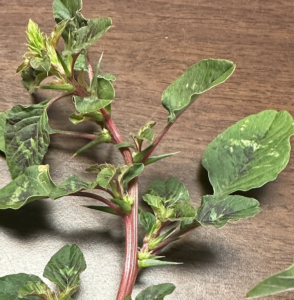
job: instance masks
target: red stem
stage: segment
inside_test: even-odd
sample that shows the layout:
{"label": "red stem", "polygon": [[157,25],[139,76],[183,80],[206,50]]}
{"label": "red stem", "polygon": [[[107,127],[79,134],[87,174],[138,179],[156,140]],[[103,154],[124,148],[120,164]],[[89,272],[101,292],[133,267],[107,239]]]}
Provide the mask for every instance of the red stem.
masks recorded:
{"label": "red stem", "polygon": [[50,134],[50,136],[65,137],[72,137],[83,138],[93,140],[97,138],[97,136],[93,134],[82,133],[78,132],[66,131],[62,131],[58,132]]}

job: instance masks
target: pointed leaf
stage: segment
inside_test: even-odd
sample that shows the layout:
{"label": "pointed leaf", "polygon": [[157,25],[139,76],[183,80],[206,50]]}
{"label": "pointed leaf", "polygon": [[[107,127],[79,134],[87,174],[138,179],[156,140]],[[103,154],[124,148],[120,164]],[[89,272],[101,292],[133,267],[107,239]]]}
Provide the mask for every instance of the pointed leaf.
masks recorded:
{"label": "pointed leaf", "polygon": [[149,204],[152,208],[156,216],[160,221],[165,222],[169,220],[171,221],[182,220],[186,218],[191,218],[195,217],[196,213],[195,209],[190,203],[190,199],[189,194],[187,190],[183,184],[174,178],[171,178],[166,181],[162,180],[158,180],[154,181],[148,189],[146,194],[143,196],[143,200]]}
{"label": "pointed leaf", "polygon": [[110,207],[106,206],[83,206],[85,207],[96,210],[104,212],[118,216],[117,215],[117,214],[115,210]]}
{"label": "pointed leaf", "polygon": [[108,81],[112,81],[112,82],[116,80],[116,77],[114,75],[107,73],[103,75],[98,75],[99,78],[103,78]]}
{"label": "pointed leaf", "polygon": [[266,279],[261,282],[250,291],[248,293],[246,296],[248,298],[255,298],[268,296],[283,292],[290,291],[294,290],[294,265],[293,265],[288,268]]}
{"label": "pointed leaf", "polygon": [[153,121],[149,121],[147,124],[140,128],[140,129],[137,135],[136,134],[136,139],[140,140],[144,140],[147,141],[152,142],[154,138],[154,130],[152,129],[157,123]]}
{"label": "pointed leaf", "polygon": [[154,215],[148,212],[145,212],[141,210],[139,210],[139,221],[140,223],[147,233],[149,233],[152,229],[155,223],[156,223],[156,219]]}
{"label": "pointed leaf", "polygon": [[259,187],[270,181],[274,180],[277,176],[285,167],[289,161],[290,151],[290,145],[289,138],[294,132],[293,118],[285,111],[278,112],[273,110],[266,110],[254,115],[249,116],[230,127],[211,142],[208,146],[203,156],[202,164],[208,171],[210,181],[214,189],[214,193],[218,195],[224,195],[229,194],[238,190],[246,191],[250,189]]}
{"label": "pointed leaf", "polygon": [[17,274],[9,275],[0,278],[0,299],[3,300],[21,300],[19,299],[28,300],[40,300],[40,298],[35,297],[31,297],[19,298],[18,296],[18,292],[20,288],[28,282],[38,282],[42,280],[38,277],[34,275],[30,275],[22,273]]}
{"label": "pointed leaf", "polygon": [[177,116],[192,103],[193,103],[198,96],[210,89],[226,81],[231,75],[235,69],[235,66],[233,62],[227,60],[211,59],[206,59],[190,67],[163,92],[162,99],[162,105],[169,111],[168,122],[174,122]]}
{"label": "pointed leaf", "polygon": [[35,22],[30,19],[28,24],[26,33],[27,33],[28,48],[29,48],[31,54],[38,55],[42,56],[41,49],[42,51],[45,47],[43,34],[41,32],[38,26]]}
{"label": "pointed leaf", "polygon": [[138,266],[141,268],[154,267],[158,266],[173,265],[177,265],[182,263],[169,262],[167,261],[162,261],[155,259],[145,259],[143,260],[139,260],[138,262]]}
{"label": "pointed leaf", "polygon": [[196,218],[199,223],[204,226],[211,225],[215,226],[216,228],[220,228],[224,226],[228,221],[237,221],[243,218],[247,218],[252,217],[261,211],[261,209],[258,201],[252,198],[249,198],[237,195],[221,196],[220,198],[219,196],[207,195],[202,198],[202,202],[200,208],[198,209]]}
{"label": "pointed leaf", "polygon": [[112,140],[112,138],[108,130],[107,129],[103,129],[97,136],[97,138],[93,140],[77,151],[73,156],[75,156],[92,147],[96,145],[98,145],[104,143],[110,143]]}
{"label": "pointed leaf", "polygon": [[48,117],[46,110],[49,101],[45,101],[38,104],[27,107],[17,105],[10,110],[7,115],[5,133],[5,142],[7,163],[13,179],[22,174],[27,167],[34,165],[40,165],[47,151],[50,142],[49,133]]}
{"label": "pointed leaf", "polygon": [[180,152],[176,152],[174,153],[164,154],[157,156],[150,157],[146,160],[144,164],[145,166],[156,162],[162,159],[169,157],[178,153]]}
{"label": "pointed leaf", "polygon": [[132,165],[131,166],[123,175],[122,179],[122,183],[123,185],[127,185],[130,181],[136,177],[142,172],[144,168],[144,164],[136,163]]}
{"label": "pointed leaf", "polygon": [[55,188],[55,184],[52,181],[49,174],[49,165],[44,166],[40,165],[41,166],[31,166],[26,169],[23,174],[20,175],[6,186],[0,189],[0,209],[6,209],[10,208],[14,209],[18,209],[24,205],[32,201],[43,199],[49,195],[51,191]]}
{"label": "pointed leaf", "polygon": [[[133,144],[128,142],[121,142],[123,143],[116,144],[114,147],[118,149],[123,148],[133,148],[133,149],[135,148]],[[1,118],[0,121],[1,123]]]}
{"label": "pointed leaf", "polygon": [[[68,289],[71,289],[79,285],[80,278],[80,274],[86,269],[86,263],[83,254],[77,245],[66,245],[55,254],[52,257],[46,266],[44,272],[43,276],[53,282],[59,287],[62,292]],[[73,290],[76,291],[76,289]],[[71,296],[71,294],[68,295]]]}
{"label": "pointed leaf", "polygon": [[162,300],[166,297],[165,296],[172,294],[175,289],[175,285],[168,283],[163,283],[165,284],[154,285],[147,288],[140,292],[135,299],[136,300]]}
{"label": "pointed leaf", "polygon": [[155,146],[151,145],[149,146],[143,150],[134,155],[133,159],[134,163],[140,163],[145,156],[149,151],[150,150]]}

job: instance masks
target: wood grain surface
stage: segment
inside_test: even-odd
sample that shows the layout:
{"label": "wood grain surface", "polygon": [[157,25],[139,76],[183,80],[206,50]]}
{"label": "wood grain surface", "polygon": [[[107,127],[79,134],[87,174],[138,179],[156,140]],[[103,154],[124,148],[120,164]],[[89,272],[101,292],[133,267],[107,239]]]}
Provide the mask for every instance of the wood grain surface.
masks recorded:
{"label": "wood grain surface", "polygon": [[[93,63],[97,62],[102,51],[104,51],[102,69],[115,75],[116,100],[113,106],[113,117],[125,138],[149,120],[158,121],[157,133],[164,127],[167,113],[160,105],[161,92],[189,66],[204,58],[221,58],[233,60],[238,65],[234,75],[224,84],[210,91],[198,99],[188,111],[181,117],[156,151],[160,153],[180,151],[178,155],[147,168],[140,181],[140,193],[144,192],[150,182],[154,179],[175,176],[184,182],[188,189],[195,205],[199,204],[202,195],[212,192],[205,172],[200,163],[202,155],[207,145],[216,135],[241,118],[265,109],[287,110],[294,116],[293,96],[294,88],[294,2],[289,0],[222,0],[158,0],[106,1],[84,0],[83,14],[88,18],[100,16],[111,16],[114,26],[89,52]],[[170,260],[185,263],[179,266],[150,269],[141,273],[138,279],[134,294],[149,285],[170,282],[177,286],[175,292],[166,299],[205,300],[244,300],[247,291],[262,279],[294,263],[294,198],[294,151],[289,164],[277,180],[247,194],[260,200],[263,211],[253,219],[232,223],[219,230],[212,228],[201,228],[170,247],[165,253]],[[50,257],[66,243],[76,243],[82,248],[89,266],[82,276],[81,291],[76,295],[76,299],[91,300],[96,299],[111,300],[115,298],[121,274],[124,254],[124,233],[122,220],[85,209],[80,205],[91,202],[82,199],[67,197],[57,201],[45,200],[34,202],[17,211],[0,211],[0,275],[24,272],[42,276],[43,269]],[[53,95],[45,92],[32,96],[23,88],[20,77],[14,73],[26,49],[25,28],[30,17],[40,25],[43,32],[50,33],[54,24],[50,1],[22,0],[0,1],[0,94],[1,112],[19,103],[28,105],[47,98]],[[52,137],[52,143],[44,162],[50,164],[53,179],[59,183],[68,175],[74,173],[87,176],[83,170],[92,163],[108,161],[114,163],[122,162],[112,146],[94,148],[72,160],[71,155],[84,144],[85,140],[68,140]],[[76,127],[70,124],[67,117],[75,109],[70,100],[56,103],[49,115],[52,128],[95,132],[95,127],[89,124]],[[4,157],[0,157],[1,174],[0,181],[1,188],[11,180]],[[273,300],[294,300],[294,291],[267,298]]]}

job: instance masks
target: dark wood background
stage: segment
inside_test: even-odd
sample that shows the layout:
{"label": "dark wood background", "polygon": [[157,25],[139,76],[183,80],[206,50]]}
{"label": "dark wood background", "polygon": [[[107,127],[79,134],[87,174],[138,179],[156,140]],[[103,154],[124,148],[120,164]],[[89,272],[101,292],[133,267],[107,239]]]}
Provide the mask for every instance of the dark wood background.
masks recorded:
{"label": "dark wood background", "polygon": [[[221,58],[233,60],[238,65],[235,72],[228,82],[201,96],[175,125],[158,149],[157,153],[181,151],[177,156],[147,168],[140,182],[141,194],[153,179],[175,176],[184,182],[190,192],[194,204],[198,206],[202,195],[212,192],[206,174],[200,163],[202,155],[207,145],[216,135],[241,118],[265,109],[287,110],[294,116],[293,98],[294,86],[294,2],[289,0],[272,1],[250,0],[159,0],[105,1],[85,0],[83,14],[88,18],[107,16],[112,17],[114,26],[90,51],[91,60],[96,63],[103,50],[103,71],[115,74],[116,101],[113,106],[113,116],[125,138],[149,120],[158,121],[157,132],[165,125],[167,113],[160,105],[161,92],[189,66],[204,58]],[[139,277],[134,294],[149,285],[170,282],[177,285],[176,291],[167,299],[208,300],[244,300],[246,292],[263,278],[294,263],[293,245],[294,213],[294,156],[289,164],[277,180],[249,193],[260,201],[263,211],[253,219],[230,224],[219,230],[212,228],[201,228],[170,247],[165,253],[170,260],[184,262],[184,265],[145,270]],[[85,209],[80,205],[91,202],[67,197],[56,201],[45,200],[32,203],[17,211],[0,211],[0,276],[12,273],[26,272],[41,276],[44,266],[52,255],[66,243],[77,243],[84,252],[89,267],[82,276],[81,292],[77,295],[77,299],[114,299],[121,275],[124,245],[123,223],[114,217]],[[27,93],[15,71],[26,49],[25,28],[30,17],[40,25],[43,32],[50,33],[54,25],[50,1],[22,0],[0,0],[0,94],[1,112],[19,103],[28,105],[51,96],[43,92],[33,97]],[[97,147],[72,160],[71,155],[87,141],[56,138],[52,138],[52,144],[44,162],[50,164],[53,179],[60,183],[68,174],[77,173],[85,177],[84,168],[95,162],[122,162],[113,147]],[[70,100],[57,104],[50,113],[52,127],[67,130],[96,130],[92,125],[74,126],[69,123],[68,116],[74,109]],[[11,180],[4,158],[0,157],[1,174],[0,183],[3,187]],[[294,299],[294,292],[272,297],[267,299]]]}

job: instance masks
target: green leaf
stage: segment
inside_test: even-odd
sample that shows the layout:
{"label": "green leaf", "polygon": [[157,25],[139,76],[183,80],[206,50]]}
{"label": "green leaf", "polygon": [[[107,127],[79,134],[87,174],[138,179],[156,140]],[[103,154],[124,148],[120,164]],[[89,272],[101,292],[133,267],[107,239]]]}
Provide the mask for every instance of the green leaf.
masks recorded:
{"label": "green leaf", "polygon": [[139,210],[139,221],[140,223],[147,233],[149,233],[152,229],[155,223],[156,223],[156,219],[154,215],[148,212],[145,212],[141,210]]}
{"label": "green leaf", "polygon": [[169,262],[167,261],[161,261],[157,259],[145,259],[143,260],[139,260],[138,263],[139,268],[155,267],[159,266],[172,265],[177,265],[182,263]]}
{"label": "green leaf", "polygon": [[97,138],[93,140],[78,150],[73,156],[75,156],[92,147],[96,145],[98,145],[104,143],[110,143],[112,140],[112,138],[110,134],[107,129],[103,129],[97,136]]}
{"label": "green leaf", "polygon": [[113,100],[114,99],[98,99],[97,96],[93,96],[84,98],[76,96],[74,96],[75,104],[77,110],[81,113],[88,113],[95,112],[105,107],[110,104]]}
{"label": "green leaf", "polygon": [[145,156],[145,155],[155,146],[151,145],[149,146],[143,150],[134,155],[133,160],[134,163],[140,163]]}
{"label": "green leaf", "polygon": [[86,59],[86,54],[81,53],[78,57],[75,63],[74,70],[75,70],[79,71],[84,70],[88,71],[88,67]]}
{"label": "green leaf", "polygon": [[114,75],[107,73],[103,75],[98,75],[99,78],[103,78],[108,81],[112,81],[112,82],[116,80],[116,77]]}
{"label": "green leaf", "polygon": [[220,196],[208,195],[202,198],[202,202],[200,208],[198,208],[196,219],[202,225],[212,225],[218,228],[222,227],[229,221],[237,221],[242,218],[247,218],[252,217],[261,211],[261,209],[258,201],[252,198],[249,198],[237,195]]}
{"label": "green leaf", "polygon": [[250,291],[247,293],[246,297],[249,298],[255,298],[268,296],[283,292],[290,291],[294,289],[294,263],[293,265],[286,269],[264,280],[257,285]]}
{"label": "green leaf", "polygon": [[22,71],[22,73],[21,73],[24,86],[28,89],[30,93],[33,93],[35,90],[40,84],[48,75],[48,73],[44,71],[39,71],[35,70],[31,67],[28,68]]}
{"label": "green leaf", "polygon": [[180,152],[176,152],[174,153],[164,154],[162,155],[150,157],[146,160],[144,164],[145,166],[156,162],[162,159],[169,157],[178,153]]}
{"label": "green leaf", "polygon": [[72,85],[68,83],[58,83],[52,82],[48,85],[45,85],[39,86],[39,88],[44,89],[54,90],[61,91],[69,92],[73,92],[75,91],[75,87]]}
{"label": "green leaf", "polygon": [[116,211],[110,207],[106,206],[83,206],[85,207],[96,210],[104,212],[115,215],[117,215]]}
{"label": "green leaf", "polygon": [[135,163],[134,165],[133,163],[123,175],[122,178],[122,183],[123,185],[127,185],[130,181],[136,177],[142,172],[144,168],[144,164],[139,163]]}
{"label": "green leaf", "polygon": [[[133,144],[128,142],[121,142],[123,143],[116,144],[114,147],[118,149],[123,148],[133,148],[133,149],[135,148]],[[1,118],[0,120],[1,123]],[[0,116],[1,117],[1,114]]]}
{"label": "green leaf", "polygon": [[154,285],[147,288],[140,292],[135,299],[136,300],[163,300],[165,296],[172,294],[175,289],[175,285],[168,283],[163,283],[165,284]]}
{"label": "green leaf", "polygon": [[6,123],[7,113],[9,112],[3,112],[1,113],[0,114],[0,151],[4,152],[5,154],[5,139],[4,135],[5,133]]}
{"label": "green leaf", "polygon": [[191,218],[195,217],[196,213],[195,209],[190,203],[190,197],[188,192],[184,185],[175,178],[171,178],[166,181],[160,180],[154,181],[148,189],[146,193],[143,197],[143,200],[149,204],[152,208],[156,216],[160,221],[165,222],[169,220],[171,221],[182,220],[186,218]]}
{"label": "green leaf", "polygon": [[249,116],[230,127],[222,133],[209,144],[203,156],[202,162],[203,166],[207,169],[210,181],[214,189],[214,194],[219,195],[224,195],[232,193],[238,190],[245,191],[254,188],[260,187],[266,183],[275,179],[280,172],[285,168],[289,160],[290,152],[290,145],[289,138],[294,132],[293,118],[285,111],[278,112],[273,110],[266,110],[254,115]]}
{"label": "green leaf", "polygon": [[37,281],[37,282],[30,281],[23,285],[21,289],[18,292],[19,296],[22,298],[29,296],[35,296],[44,300],[53,300],[56,298],[56,294],[50,290],[50,289],[46,284],[41,281]]}
{"label": "green leaf", "polygon": [[115,176],[116,172],[116,168],[112,165],[108,164],[104,164],[99,166],[100,171],[97,177],[97,182],[101,187],[106,188],[107,188],[112,179]]}
{"label": "green leaf", "polygon": [[86,121],[91,121],[96,123],[99,125],[105,124],[104,123],[104,118],[102,114],[100,112],[96,111],[97,112],[85,113],[79,113],[81,114],[74,113],[70,115],[69,119],[72,123],[76,125],[77,124]]}
{"label": "green leaf", "polygon": [[50,58],[45,50],[43,50],[41,51],[41,55],[40,57],[36,56],[31,59],[30,62],[31,67],[36,70],[42,72],[49,72],[49,71],[51,67],[51,62]]}
{"label": "green leaf", "polygon": [[152,142],[154,138],[154,130],[152,129],[157,123],[153,121],[149,121],[147,124],[140,128],[138,134],[134,137],[139,140],[144,140],[150,142]]}
{"label": "green leaf", "polygon": [[193,229],[200,226],[201,224],[198,222],[196,218],[188,218],[181,221],[180,227],[180,231],[183,232]]}
{"label": "green leaf", "polygon": [[42,280],[38,277],[34,275],[30,275],[22,273],[17,274],[9,275],[0,278],[0,299],[3,300],[21,300],[19,299],[28,300],[40,300],[40,298],[36,297],[31,297],[19,298],[18,296],[18,292],[20,288],[28,282],[38,282]]}
{"label": "green leaf", "polygon": [[92,189],[96,186],[96,182],[85,182],[75,175],[70,175],[67,179],[62,182],[59,186],[53,188],[49,195],[48,196],[52,199],[57,199],[70,194],[78,192],[84,189]]}
{"label": "green leaf", "polygon": [[41,32],[38,26],[35,22],[30,19],[28,24],[26,33],[27,33],[28,48],[29,48],[31,54],[42,56],[41,49],[42,51],[45,47],[43,34]]}
{"label": "green leaf", "polygon": [[55,186],[50,177],[49,172],[49,165],[44,166],[31,166],[26,169],[23,174],[20,175],[6,186],[0,189],[0,209],[6,209],[10,208],[14,209],[18,209],[27,203],[47,197]]}
{"label": "green leaf", "polygon": [[125,300],[131,300],[133,299],[129,296],[128,296],[123,299]]}
{"label": "green leaf", "polygon": [[53,282],[59,287],[61,292],[68,290],[71,290],[68,294],[70,297],[78,288],[80,279],[80,275],[86,268],[86,263],[83,254],[80,249],[77,245],[66,245],[55,254],[52,257],[46,266],[44,271],[43,276]]}
{"label": "green leaf", "polygon": [[227,60],[213,59],[206,59],[190,67],[163,92],[162,99],[162,105],[169,111],[168,122],[174,122],[178,115],[190,105],[194,102],[197,97],[203,93],[227,80],[231,75],[235,69],[235,64],[232,62]]}
{"label": "green leaf", "polygon": [[7,163],[13,179],[23,173],[27,167],[34,165],[39,165],[41,164],[46,153],[50,142],[49,133],[48,117],[46,110],[49,101],[45,101],[28,107],[18,105],[12,108],[7,114],[5,133],[5,142]]}
{"label": "green leaf", "polygon": [[102,17],[98,18],[89,20],[87,26],[82,27],[78,29],[75,33],[74,40],[73,44],[70,50],[66,50],[65,52],[67,55],[76,54],[85,49],[86,50],[96,41],[104,35],[112,25],[112,21],[110,18],[106,17]]}

